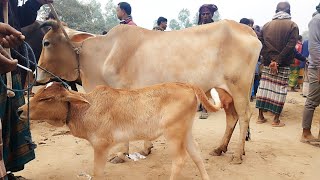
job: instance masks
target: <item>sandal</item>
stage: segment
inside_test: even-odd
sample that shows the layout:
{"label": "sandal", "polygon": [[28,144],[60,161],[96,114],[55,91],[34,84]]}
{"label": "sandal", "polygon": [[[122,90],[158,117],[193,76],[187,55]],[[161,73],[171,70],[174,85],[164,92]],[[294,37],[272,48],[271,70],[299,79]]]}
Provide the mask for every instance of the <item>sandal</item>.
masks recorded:
{"label": "sandal", "polygon": [[272,125],[272,127],[281,127],[285,126],[285,124],[281,122],[273,122]]}
{"label": "sandal", "polygon": [[207,119],[208,117],[208,113],[204,112],[201,112],[201,116],[200,114],[199,119]]}
{"label": "sandal", "polygon": [[27,179],[21,176],[14,176],[14,174],[10,173],[8,175],[7,173],[8,180],[27,180]]}

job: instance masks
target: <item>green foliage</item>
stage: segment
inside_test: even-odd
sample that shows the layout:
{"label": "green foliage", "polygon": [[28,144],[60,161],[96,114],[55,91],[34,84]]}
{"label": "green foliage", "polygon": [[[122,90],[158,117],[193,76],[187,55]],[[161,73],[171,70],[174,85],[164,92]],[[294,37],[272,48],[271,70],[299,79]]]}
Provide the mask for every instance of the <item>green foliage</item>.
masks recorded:
{"label": "green foliage", "polygon": [[169,24],[170,29],[173,30],[180,30],[181,28],[180,24],[179,23],[176,19],[172,19]]}
{"label": "green foliage", "polygon": [[105,30],[109,31],[111,29],[115,26],[119,24],[119,23],[116,13],[116,7],[118,7],[114,4],[113,0],[108,0],[108,1],[105,6],[105,11],[104,15],[106,24],[106,26]]}
{"label": "green foliage", "polygon": [[[102,12],[102,7],[100,3],[95,0],[80,1],[78,0],[54,0],[54,6],[56,10],[61,21],[65,22],[70,28],[97,34],[101,34],[101,32],[105,30],[109,30],[113,27],[119,23],[116,16],[116,6],[114,5],[112,0],[108,0],[104,7],[105,9],[105,13]],[[47,6],[43,6],[39,13],[43,20],[50,11],[50,8]]]}
{"label": "green foliage", "polygon": [[304,42],[304,40],[308,40],[309,38],[309,31],[304,31],[302,34],[303,40]]}
{"label": "green foliage", "polygon": [[174,19],[172,19],[169,23],[169,25],[170,29],[174,30],[178,30],[190,27],[192,26],[192,24],[190,20],[190,11],[187,9],[183,9],[179,12],[178,16],[178,20]]}

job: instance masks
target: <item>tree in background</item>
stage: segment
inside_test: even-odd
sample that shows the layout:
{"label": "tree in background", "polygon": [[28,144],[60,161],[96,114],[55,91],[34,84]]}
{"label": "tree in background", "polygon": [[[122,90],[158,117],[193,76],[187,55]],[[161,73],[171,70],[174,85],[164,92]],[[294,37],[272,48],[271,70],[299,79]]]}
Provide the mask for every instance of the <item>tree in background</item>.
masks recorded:
{"label": "tree in background", "polygon": [[171,30],[180,30],[181,28],[180,24],[179,23],[176,19],[171,19],[173,20],[170,20],[169,26]]}
{"label": "tree in background", "polygon": [[178,20],[174,19],[172,19],[169,23],[169,25],[170,29],[174,30],[178,30],[190,27],[193,25],[190,20],[190,12],[189,10],[184,8],[184,9],[181,10],[178,15]]}
{"label": "tree in background", "polygon": [[[108,0],[105,6],[105,13],[102,12],[102,8],[100,3],[95,0],[80,1],[78,0],[54,0],[54,6],[58,14],[60,19],[67,24],[70,28],[78,30],[97,34],[101,34],[105,30],[109,31],[113,27],[118,24],[116,13],[116,7],[113,3],[113,0]],[[39,13],[43,20],[47,16],[51,9],[47,6],[43,6]]]}
{"label": "tree in background", "polygon": [[108,1],[105,6],[105,12],[104,14],[106,25],[104,30],[108,31],[114,27],[115,26],[119,24],[119,21],[117,17],[116,11],[116,7],[118,7],[114,4],[113,0],[108,0]]}
{"label": "tree in background", "polygon": [[308,40],[309,38],[309,31],[304,31],[302,34],[303,40],[304,42],[304,40]]}

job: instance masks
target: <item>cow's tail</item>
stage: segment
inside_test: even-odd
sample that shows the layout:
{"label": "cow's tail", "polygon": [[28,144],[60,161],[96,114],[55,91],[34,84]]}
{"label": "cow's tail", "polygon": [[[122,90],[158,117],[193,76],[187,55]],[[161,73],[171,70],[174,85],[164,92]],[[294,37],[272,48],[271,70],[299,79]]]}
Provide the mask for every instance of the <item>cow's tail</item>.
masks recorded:
{"label": "cow's tail", "polygon": [[213,88],[210,93],[215,103],[214,104],[210,102],[205,93],[202,89],[196,86],[192,86],[193,89],[196,95],[198,100],[200,101],[207,111],[211,112],[215,112],[220,110],[222,106],[221,107],[221,103],[218,92]]}

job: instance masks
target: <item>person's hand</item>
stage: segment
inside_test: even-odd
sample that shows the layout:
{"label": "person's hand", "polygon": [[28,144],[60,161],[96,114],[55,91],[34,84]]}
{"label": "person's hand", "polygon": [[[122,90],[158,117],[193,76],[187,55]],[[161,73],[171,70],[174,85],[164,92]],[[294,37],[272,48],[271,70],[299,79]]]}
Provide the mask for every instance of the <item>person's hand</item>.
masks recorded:
{"label": "person's hand", "polygon": [[274,61],[272,61],[269,66],[270,68],[271,73],[273,74],[277,74],[278,72],[278,63]]}
{"label": "person's hand", "polygon": [[36,1],[42,5],[46,4],[53,3],[53,0],[38,0]]}
{"label": "person's hand", "polygon": [[0,47],[0,74],[3,74],[11,71],[15,69],[17,65],[18,61],[17,60],[13,60],[9,57],[8,56],[8,55],[2,47]]}
{"label": "person's hand", "polygon": [[1,45],[6,48],[10,48],[15,47],[21,44],[25,38],[25,36],[20,32],[15,29],[9,25],[8,24],[0,23],[0,45]]}

